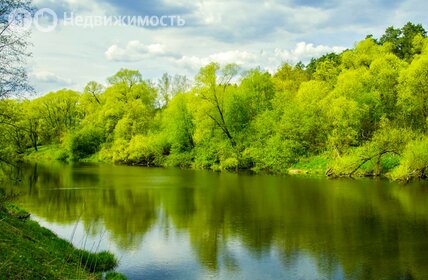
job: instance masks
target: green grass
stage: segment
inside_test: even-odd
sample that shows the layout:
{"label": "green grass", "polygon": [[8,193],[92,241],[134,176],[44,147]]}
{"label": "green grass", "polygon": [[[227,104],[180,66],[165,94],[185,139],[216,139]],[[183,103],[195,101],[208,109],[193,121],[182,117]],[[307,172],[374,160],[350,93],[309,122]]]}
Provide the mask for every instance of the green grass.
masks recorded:
{"label": "green grass", "polygon": [[102,158],[99,152],[96,153],[90,156],[79,160],[79,162],[90,163],[109,163],[102,159]]}
{"label": "green grass", "polygon": [[300,159],[297,163],[292,165],[289,170],[300,170],[307,174],[324,175],[327,169],[328,164],[331,160],[329,156],[321,154],[322,155],[318,155],[310,157]]}
{"label": "green grass", "polygon": [[115,272],[111,272],[107,273],[107,274],[105,278],[107,280],[126,280],[126,277],[119,273]]}
{"label": "green grass", "polygon": [[[68,151],[59,145],[47,145],[45,146],[39,146],[37,152],[32,148],[28,149],[24,157],[25,160],[33,162],[47,162],[56,161],[71,162],[72,160],[70,156]],[[80,159],[79,162],[92,163],[106,163],[102,159],[99,152],[98,152],[86,158]]]}
{"label": "green grass", "polygon": [[[112,270],[117,264],[117,259],[109,252],[92,253],[82,250],[75,249],[69,242],[59,238],[52,232],[42,227],[36,222],[29,220],[23,220],[16,217],[23,214],[23,210],[15,207],[4,207],[8,209],[13,213],[9,213],[4,209],[0,211],[0,279],[102,279],[102,272]],[[125,277],[117,273],[112,273],[109,279],[126,279]]]}
{"label": "green grass", "polygon": [[68,159],[68,154],[66,150],[59,145],[49,145],[45,146],[42,146],[38,147],[38,152],[33,149],[29,149],[26,154],[25,157],[26,160],[41,162],[52,161],[52,160],[67,161]]}

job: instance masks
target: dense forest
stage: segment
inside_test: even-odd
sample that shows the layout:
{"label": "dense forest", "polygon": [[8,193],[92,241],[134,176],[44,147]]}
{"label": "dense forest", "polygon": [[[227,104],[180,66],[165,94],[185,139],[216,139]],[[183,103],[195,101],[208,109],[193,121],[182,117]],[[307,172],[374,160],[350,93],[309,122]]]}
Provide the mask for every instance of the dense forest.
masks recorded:
{"label": "dense forest", "polygon": [[220,170],[253,170],[257,172],[286,173],[291,169],[320,169],[329,176],[386,175],[391,179],[408,181],[414,178],[425,178],[428,173],[428,37],[422,25],[410,23],[401,28],[389,27],[379,39],[369,36],[350,49],[338,54],[332,53],[313,59],[306,65],[302,63],[293,66],[285,63],[273,74],[260,69],[244,70],[234,64],[222,66],[212,63],[201,68],[193,81],[184,76],[164,74],[157,82],[145,80],[139,71],[123,69],[107,79],[107,85],[93,81],[89,82],[82,92],[65,89],[36,98],[25,99],[17,97],[0,98],[0,161],[7,162],[20,160],[46,152],[54,159],[69,161],[102,161],[130,165],[187,167]]}

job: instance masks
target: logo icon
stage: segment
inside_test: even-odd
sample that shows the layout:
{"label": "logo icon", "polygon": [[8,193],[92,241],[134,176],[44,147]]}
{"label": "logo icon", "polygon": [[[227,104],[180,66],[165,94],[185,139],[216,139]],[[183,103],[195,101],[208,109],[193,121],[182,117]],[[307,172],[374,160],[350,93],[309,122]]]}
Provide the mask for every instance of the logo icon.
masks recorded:
{"label": "logo icon", "polygon": [[53,31],[56,27],[58,23],[58,18],[56,13],[52,10],[48,8],[42,8],[44,9],[39,9],[34,15],[34,24],[37,29],[42,32],[49,32]]}
{"label": "logo icon", "polygon": [[24,9],[20,8],[14,10],[9,14],[8,21],[10,28],[11,28],[18,31],[26,31],[30,29],[32,25],[32,16],[30,12]]}
{"label": "logo icon", "polygon": [[26,31],[30,30],[33,24],[39,31],[44,32],[50,32],[54,30],[58,24],[58,17],[56,13],[52,10],[48,8],[39,9],[35,12],[34,17],[32,15],[29,11],[21,8],[13,10],[9,15],[8,18],[9,27],[16,31]]}

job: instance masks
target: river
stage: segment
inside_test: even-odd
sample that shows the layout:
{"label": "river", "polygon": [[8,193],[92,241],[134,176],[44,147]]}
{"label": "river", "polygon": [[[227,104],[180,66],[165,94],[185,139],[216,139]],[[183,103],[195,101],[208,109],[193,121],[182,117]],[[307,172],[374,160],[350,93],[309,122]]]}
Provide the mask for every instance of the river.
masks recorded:
{"label": "river", "polygon": [[32,213],[33,219],[79,247],[94,251],[109,250],[121,260],[117,270],[132,279],[428,279],[428,184],[424,182],[403,185],[382,180],[365,179],[357,180],[332,180],[321,178],[221,173],[205,171],[101,165],[65,165],[54,163],[47,165],[27,165],[13,175],[17,181],[9,190],[20,194],[18,203]]}

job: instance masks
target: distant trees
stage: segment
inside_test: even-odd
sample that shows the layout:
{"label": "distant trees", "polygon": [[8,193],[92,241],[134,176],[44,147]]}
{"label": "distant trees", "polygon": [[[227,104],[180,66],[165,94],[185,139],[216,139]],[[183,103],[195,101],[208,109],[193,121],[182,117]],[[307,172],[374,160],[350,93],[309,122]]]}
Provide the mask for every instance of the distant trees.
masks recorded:
{"label": "distant trees", "polygon": [[176,94],[187,92],[190,88],[190,82],[185,75],[178,75],[172,76],[165,72],[158,81],[158,90],[160,101],[162,106],[167,106],[174,96],[178,95]]}
{"label": "distant trees", "polygon": [[379,41],[370,35],[354,47],[339,54],[328,54],[311,60],[309,64],[282,65],[273,75],[258,68],[243,72],[236,64],[222,65],[211,63],[201,68],[192,85],[185,76],[164,74],[156,84],[144,79],[139,71],[122,69],[107,79],[108,85],[102,85],[94,81],[89,82],[81,93],[65,89],[30,101],[2,100],[0,119],[3,135],[0,139],[0,146],[5,150],[23,154],[30,148],[37,150],[39,145],[58,144],[72,160],[81,160],[95,155],[101,159],[118,163],[152,166],[181,166],[227,170],[248,169],[278,173],[283,173],[300,161],[307,161],[316,158],[324,160],[328,176],[372,175],[388,174],[395,179],[406,180],[427,175],[428,164],[422,151],[428,132],[428,39],[422,26],[409,23],[401,29],[389,28]]}
{"label": "distant trees", "polygon": [[392,44],[393,53],[397,55],[401,59],[410,60],[417,52],[414,46],[414,40],[420,37],[426,37],[426,31],[420,23],[416,25],[410,22],[409,22],[400,29],[395,28],[392,26],[387,28],[384,35],[379,39],[379,43],[382,44],[388,43]]}

